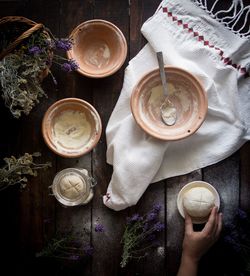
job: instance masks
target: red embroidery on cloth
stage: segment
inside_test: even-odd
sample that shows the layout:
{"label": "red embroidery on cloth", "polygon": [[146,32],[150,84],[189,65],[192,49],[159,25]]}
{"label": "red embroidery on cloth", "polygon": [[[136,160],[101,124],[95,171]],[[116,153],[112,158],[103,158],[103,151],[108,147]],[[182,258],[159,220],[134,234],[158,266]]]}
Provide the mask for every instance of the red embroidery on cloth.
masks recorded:
{"label": "red embroidery on cloth", "polygon": [[194,37],[197,37],[199,42],[201,42],[206,46],[213,48],[218,51],[220,56],[221,56],[221,60],[223,60],[224,64],[229,65],[235,68],[240,71],[240,73],[244,74],[245,78],[249,77],[250,76],[249,72],[247,72],[246,68],[241,66],[241,65],[234,64],[232,60],[228,57],[226,57],[225,58],[224,53],[220,48],[216,47],[213,45],[207,40],[205,40],[203,36],[198,33],[198,32],[193,30],[193,28],[189,28],[188,24],[183,22],[182,20],[178,20],[177,16],[173,16],[172,12],[169,11],[167,7],[163,7],[162,10],[162,11],[168,15],[168,17],[171,17],[172,21],[177,22],[177,26],[178,25],[183,27],[183,29],[187,29],[189,33],[192,33]]}
{"label": "red embroidery on cloth", "polygon": [[106,202],[110,200],[111,196],[110,197],[110,193],[106,193]]}

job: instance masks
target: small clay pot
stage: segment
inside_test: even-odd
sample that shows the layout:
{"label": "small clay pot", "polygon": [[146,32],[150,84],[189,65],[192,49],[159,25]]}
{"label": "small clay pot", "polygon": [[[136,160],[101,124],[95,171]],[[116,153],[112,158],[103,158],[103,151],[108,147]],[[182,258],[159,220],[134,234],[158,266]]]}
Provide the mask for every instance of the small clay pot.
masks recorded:
{"label": "small clay pot", "polygon": [[94,78],[102,78],[113,74],[120,69],[126,59],[127,53],[127,45],[125,37],[119,28],[110,22],[104,20],[96,19],[88,21],[82,23],[75,28],[70,35],[70,37],[73,41],[72,49],[67,52],[68,58],[73,59],[78,63],[79,67],[78,72],[86,76]]}
{"label": "small clay pot", "polygon": [[142,129],[150,135],[161,140],[170,141],[182,139],[187,137],[195,133],[204,121],[208,107],[207,97],[203,87],[199,80],[187,71],[176,67],[166,66],[165,69],[167,80],[169,99],[174,105],[177,111],[177,119],[174,125],[170,126],[164,123],[161,116],[160,108],[165,99],[161,87],[161,82],[159,69],[151,71],[143,77],[141,79],[134,88],[131,97],[131,109],[136,122]]}

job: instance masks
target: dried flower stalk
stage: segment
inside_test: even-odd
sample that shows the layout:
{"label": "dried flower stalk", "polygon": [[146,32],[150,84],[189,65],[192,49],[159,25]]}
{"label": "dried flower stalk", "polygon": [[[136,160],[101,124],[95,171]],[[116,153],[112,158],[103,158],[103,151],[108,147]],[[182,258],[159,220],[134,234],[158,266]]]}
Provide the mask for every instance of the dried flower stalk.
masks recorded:
{"label": "dried flower stalk", "polygon": [[33,157],[37,157],[41,154],[36,152],[32,154],[26,153],[24,155],[17,159],[16,157],[12,156],[9,158],[4,158],[4,160],[6,164],[1,168],[0,169],[0,191],[5,189],[16,184],[19,184],[21,188],[25,188],[27,184],[28,180],[26,176],[30,175],[31,176],[37,176],[37,171],[41,169],[46,169],[49,167],[51,167],[51,163],[48,162],[44,164],[40,164],[34,163],[33,158]]}

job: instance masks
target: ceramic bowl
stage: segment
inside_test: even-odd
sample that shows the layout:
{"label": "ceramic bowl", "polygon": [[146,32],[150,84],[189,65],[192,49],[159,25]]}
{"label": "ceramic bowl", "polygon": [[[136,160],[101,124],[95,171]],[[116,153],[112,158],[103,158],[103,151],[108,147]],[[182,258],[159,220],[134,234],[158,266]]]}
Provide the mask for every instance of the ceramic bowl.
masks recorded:
{"label": "ceramic bowl", "polygon": [[155,69],[144,76],[136,85],[133,90],[131,97],[131,110],[137,124],[147,133],[156,138],[167,141],[183,139],[193,134],[200,127],[204,120],[207,112],[208,104],[206,94],[201,84],[198,79],[188,72],[182,69],[176,67],[166,66],[165,69],[167,79],[169,98],[174,105],[177,111],[177,119],[174,125],[170,126],[166,125],[161,118],[160,107],[164,100],[161,84],[159,69]]}
{"label": "ceramic bowl", "polygon": [[[177,207],[180,214],[184,219],[185,217],[183,206],[183,195],[191,189],[197,187],[203,187],[208,189],[214,195],[215,199],[215,206],[217,206],[219,211],[220,205],[220,198],[218,193],[216,189],[210,184],[206,182],[202,181],[194,181],[187,184],[182,188],[178,194],[177,199]],[[193,223],[196,224],[202,224],[207,222],[208,218],[208,217],[201,218],[197,218],[191,217]]]}
{"label": "ceramic bowl", "polygon": [[70,37],[73,41],[72,49],[67,52],[68,57],[77,61],[79,67],[78,72],[86,76],[94,78],[101,78],[114,74],[123,64],[127,55],[127,45],[125,37],[119,28],[110,22],[104,20],[96,19],[88,21],[82,23],[75,28],[70,35]]}
{"label": "ceramic bowl", "polygon": [[42,123],[42,134],[46,144],[53,152],[61,156],[70,158],[82,156],[92,150],[99,140],[102,132],[102,126],[100,116],[94,107],[86,101],[76,98],[66,98],[56,102],[51,106],[49,107],[44,116]]}

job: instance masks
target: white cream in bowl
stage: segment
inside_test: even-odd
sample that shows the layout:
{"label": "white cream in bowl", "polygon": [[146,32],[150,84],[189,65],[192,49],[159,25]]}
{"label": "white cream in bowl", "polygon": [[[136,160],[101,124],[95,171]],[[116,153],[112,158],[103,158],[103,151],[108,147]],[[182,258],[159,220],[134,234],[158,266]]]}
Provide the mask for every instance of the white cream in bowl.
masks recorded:
{"label": "white cream in bowl", "polygon": [[57,147],[61,147],[71,149],[77,149],[83,147],[87,143],[90,138],[91,134],[91,123],[87,120],[86,115],[82,112],[75,110],[66,110],[56,117],[54,121],[53,129],[52,134],[53,132],[53,140]]}

